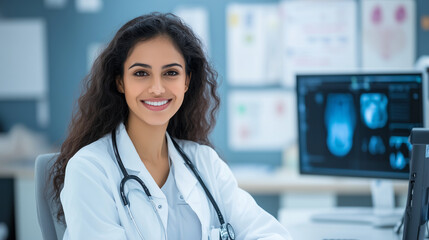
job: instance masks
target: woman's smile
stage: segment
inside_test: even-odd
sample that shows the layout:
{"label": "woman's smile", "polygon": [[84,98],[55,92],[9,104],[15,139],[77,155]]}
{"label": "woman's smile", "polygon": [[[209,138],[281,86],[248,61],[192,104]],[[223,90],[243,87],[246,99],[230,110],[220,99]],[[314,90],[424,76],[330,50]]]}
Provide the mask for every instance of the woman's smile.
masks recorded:
{"label": "woman's smile", "polygon": [[141,100],[144,106],[150,110],[155,111],[161,111],[167,108],[169,105],[172,99],[150,99],[148,100]]}

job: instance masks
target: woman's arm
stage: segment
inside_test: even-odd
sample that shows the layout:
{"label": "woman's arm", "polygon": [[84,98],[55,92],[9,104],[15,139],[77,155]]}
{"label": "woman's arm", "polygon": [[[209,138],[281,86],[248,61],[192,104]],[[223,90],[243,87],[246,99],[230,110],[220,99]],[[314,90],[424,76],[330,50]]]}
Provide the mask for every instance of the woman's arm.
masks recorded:
{"label": "woman's arm", "polygon": [[108,179],[102,167],[96,165],[96,163],[87,159],[73,157],[69,162],[66,169],[64,187],[61,193],[61,201],[64,210],[67,229],[64,239],[126,239],[126,235],[124,230],[120,223],[118,213],[111,188],[108,183]]}
{"label": "woman's arm", "polygon": [[241,239],[286,240],[292,239],[285,227],[279,223],[276,219],[261,208],[248,193],[238,187],[237,182],[230,169],[219,157],[215,151],[210,148],[211,159],[214,159],[216,182],[219,190],[226,220],[234,227],[237,240]]}

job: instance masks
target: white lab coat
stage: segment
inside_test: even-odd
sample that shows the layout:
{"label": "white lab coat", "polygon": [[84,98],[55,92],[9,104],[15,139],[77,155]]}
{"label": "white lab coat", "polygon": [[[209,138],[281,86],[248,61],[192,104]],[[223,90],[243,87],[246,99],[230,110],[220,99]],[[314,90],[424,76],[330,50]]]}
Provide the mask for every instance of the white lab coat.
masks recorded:
{"label": "white lab coat", "polygon": [[[110,133],[106,136],[84,147],[71,158],[66,169],[64,187],[61,193],[61,201],[64,209],[67,226],[64,239],[140,239],[138,233],[121,201],[119,187],[122,176],[114,155]],[[212,148],[189,141],[176,140],[197,168],[202,178],[218,205],[226,221],[234,227],[237,239],[291,239],[287,230],[274,218],[257,205],[253,198],[246,192],[239,188],[233,174]],[[127,181],[124,194],[128,194],[131,209],[141,232],[146,240],[162,239],[162,226],[167,233],[168,204],[165,196],[141,161],[127,133],[123,124],[116,129],[118,150],[125,167],[129,174],[134,174],[143,180],[150,191],[152,195],[162,221],[163,227],[158,221],[154,211],[140,185],[134,181]],[[198,217],[201,224],[202,236],[203,240],[209,239],[213,228],[219,228],[219,221],[215,211],[198,181],[175,148],[167,133],[168,153],[174,167],[174,175],[178,190]],[[194,229],[190,225],[189,230]]]}

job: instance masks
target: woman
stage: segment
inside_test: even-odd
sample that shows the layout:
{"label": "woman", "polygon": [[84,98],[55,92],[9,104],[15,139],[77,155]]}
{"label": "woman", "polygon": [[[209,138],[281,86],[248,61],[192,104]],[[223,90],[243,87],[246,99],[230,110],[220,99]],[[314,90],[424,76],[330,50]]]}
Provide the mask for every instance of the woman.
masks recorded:
{"label": "woman", "polygon": [[208,135],[214,125],[215,113],[219,105],[219,99],[216,93],[216,73],[207,62],[199,40],[188,27],[172,14],[153,13],[135,18],[122,26],[110,43],[97,59],[87,79],[86,90],[79,100],[79,108],[71,123],[69,135],[62,146],[60,155],[53,168],[55,200],[62,203],[57,217],[67,224],[64,239],[218,239],[250,239],[290,239],[288,232],[276,220],[257,205],[250,195],[239,188],[230,170],[210,146]]}

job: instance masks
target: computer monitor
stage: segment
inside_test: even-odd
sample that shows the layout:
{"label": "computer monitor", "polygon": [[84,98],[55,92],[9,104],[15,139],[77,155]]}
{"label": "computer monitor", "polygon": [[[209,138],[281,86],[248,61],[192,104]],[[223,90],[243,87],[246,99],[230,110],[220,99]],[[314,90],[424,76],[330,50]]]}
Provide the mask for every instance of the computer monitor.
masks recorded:
{"label": "computer monitor", "polygon": [[309,174],[392,179],[408,179],[411,145],[408,140],[412,128],[423,127],[424,123],[423,115],[424,103],[422,73],[349,73],[347,74],[323,74],[297,75],[296,82],[298,121],[299,167],[301,174]]}
{"label": "computer monitor", "polygon": [[409,179],[409,165],[411,145],[408,140],[412,128],[423,127],[423,111],[422,78],[421,73],[398,74],[381,73],[377,74],[343,74],[297,75],[297,88],[299,152],[300,174],[314,174],[379,178],[402,179]]}

